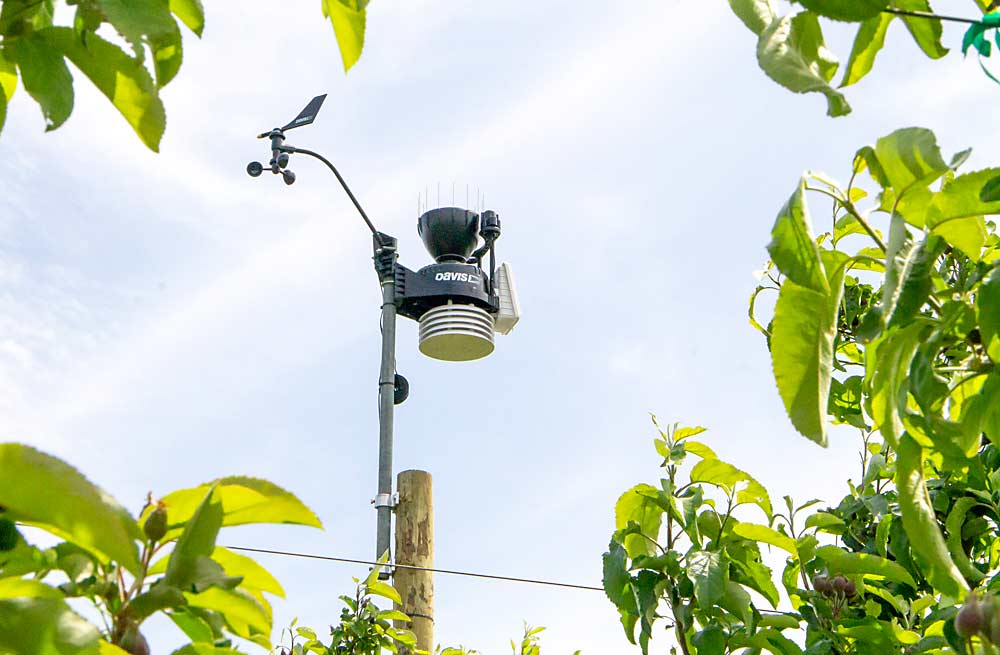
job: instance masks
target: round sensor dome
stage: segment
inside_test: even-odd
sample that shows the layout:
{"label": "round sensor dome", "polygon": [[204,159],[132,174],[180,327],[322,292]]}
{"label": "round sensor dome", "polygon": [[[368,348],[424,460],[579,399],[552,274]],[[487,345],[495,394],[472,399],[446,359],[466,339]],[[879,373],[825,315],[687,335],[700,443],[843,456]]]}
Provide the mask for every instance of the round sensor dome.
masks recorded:
{"label": "round sensor dome", "polygon": [[478,243],[479,217],[477,213],[464,209],[453,207],[444,207],[425,212],[418,220],[418,233],[431,256],[439,263],[450,262],[466,262]]}

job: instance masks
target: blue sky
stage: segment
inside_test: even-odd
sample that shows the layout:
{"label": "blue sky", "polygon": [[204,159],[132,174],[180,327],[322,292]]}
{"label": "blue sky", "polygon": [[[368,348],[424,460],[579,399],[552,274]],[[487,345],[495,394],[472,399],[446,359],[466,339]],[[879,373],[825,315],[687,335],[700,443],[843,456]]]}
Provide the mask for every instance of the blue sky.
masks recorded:
{"label": "blue sky", "polygon": [[[240,2],[240,14],[209,1],[204,41],[185,35],[185,64],[164,94],[169,124],[158,156],[146,150],[107,102],[77,73],[77,103],[69,123],[49,135],[23,88],[14,99],[0,147],[0,439],[26,442],[67,459],[134,510],[150,488],[157,495],[227,474],[264,476],[294,491],[323,518],[325,532],[282,526],[231,529],[221,543],[363,558],[374,552],[379,291],[370,261],[370,237],[331,175],[315,161],[292,159],[298,183],[246,177],[245,163],[268,155],[256,134],[292,117],[314,94],[330,94],[316,124],[289,134],[290,143],[322,152],[335,162],[381,230],[399,237],[402,263],[414,269],[429,263],[416,232],[416,195],[426,188],[450,205],[450,186],[481,188],[505,226],[497,251],[515,270],[524,318],[485,361],[452,365],[419,356],[413,322],[399,325],[398,368],[411,381],[411,397],[396,413],[396,470],[421,467],[434,475],[438,567],[597,585],[618,494],[638,482],[658,479],[649,416],[710,427],[706,441],[724,458],[755,474],[774,496],[838,498],[856,468],[858,440],[841,432],[826,451],[794,435],[774,388],[765,344],[746,321],[746,305],[775,215],[807,167],[844,179],[855,149],[900,126],[935,128],[946,152],[976,148],[970,170],[1000,161],[992,109],[1000,90],[957,53],[935,63],[921,57],[901,25],[895,25],[873,75],[848,92],[855,114],[829,120],[822,97],[792,95],[767,80],[754,61],[754,39],[721,2],[582,3],[559,0],[511,4],[376,0],[370,7],[366,52],[346,77],[331,32],[314,3],[299,3],[276,18],[274,2]],[[441,576],[435,579],[437,638],[495,654],[506,652],[524,620],[547,627],[546,652],[628,653],[614,610],[602,594]],[[276,626],[294,617],[323,629],[364,567],[264,557],[290,596],[274,605]],[[148,629],[158,653],[182,642],[179,633],[161,621]],[[849,36],[835,30],[830,39],[846,55]]]}

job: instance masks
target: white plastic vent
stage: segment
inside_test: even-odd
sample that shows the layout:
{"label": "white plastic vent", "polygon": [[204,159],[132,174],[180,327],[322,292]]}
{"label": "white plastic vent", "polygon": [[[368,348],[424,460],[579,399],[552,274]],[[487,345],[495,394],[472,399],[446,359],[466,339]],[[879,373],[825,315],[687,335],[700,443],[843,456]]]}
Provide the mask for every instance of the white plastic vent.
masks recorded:
{"label": "white plastic vent", "polygon": [[500,306],[493,329],[498,333],[505,335],[510,333],[520,318],[520,308],[514,284],[513,273],[508,263],[502,263],[496,273],[496,283]]}

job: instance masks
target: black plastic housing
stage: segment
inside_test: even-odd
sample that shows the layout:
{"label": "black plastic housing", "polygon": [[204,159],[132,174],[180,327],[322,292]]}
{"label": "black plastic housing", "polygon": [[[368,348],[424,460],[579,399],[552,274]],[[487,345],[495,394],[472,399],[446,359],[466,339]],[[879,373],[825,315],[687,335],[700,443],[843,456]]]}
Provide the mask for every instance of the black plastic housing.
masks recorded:
{"label": "black plastic housing", "polygon": [[452,263],[440,263],[425,267],[415,272],[397,264],[395,268],[395,291],[396,303],[399,314],[417,321],[429,309],[446,304],[450,300],[456,303],[476,305],[494,314],[499,310],[499,298],[489,293],[489,278],[480,267],[474,264]]}

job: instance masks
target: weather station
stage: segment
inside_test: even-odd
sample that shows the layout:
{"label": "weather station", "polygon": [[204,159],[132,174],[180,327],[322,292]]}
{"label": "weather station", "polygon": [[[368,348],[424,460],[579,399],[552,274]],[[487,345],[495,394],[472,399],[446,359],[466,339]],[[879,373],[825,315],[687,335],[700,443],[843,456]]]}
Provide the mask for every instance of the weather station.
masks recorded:
{"label": "weather station", "polygon": [[[491,210],[476,211],[455,207],[440,207],[419,213],[417,231],[434,262],[415,271],[398,264],[397,239],[377,230],[337,168],[319,153],[287,144],[286,131],[313,123],[326,95],[316,96],[290,123],[257,135],[270,141],[271,157],[267,166],[255,161],[247,165],[247,173],[256,179],[266,171],[281,176],[286,185],[294,184],[297,176],[288,168],[292,154],[306,155],[323,162],[336,177],[372,234],[374,267],[382,290],[381,355],[378,389],[379,423],[379,456],[377,494],[373,502],[377,512],[376,557],[389,556],[392,514],[400,501],[393,491],[392,455],[394,406],[407,400],[409,382],[395,371],[396,314],[418,322],[418,349],[432,359],[454,362],[471,361],[490,355],[495,349],[494,334],[508,334],[518,322],[520,311],[510,265],[496,262],[496,243],[502,233],[499,215]],[[428,506],[430,475],[419,471],[406,471],[426,475]],[[383,577],[388,577],[393,569],[390,558]],[[397,531],[397,552],[401,550]]]}

